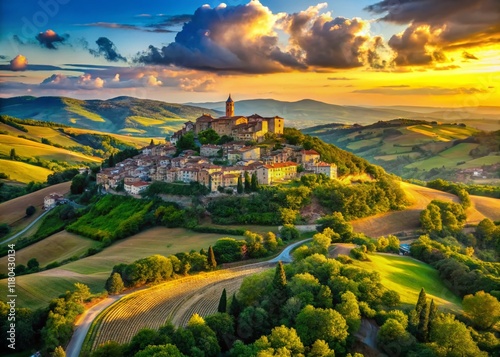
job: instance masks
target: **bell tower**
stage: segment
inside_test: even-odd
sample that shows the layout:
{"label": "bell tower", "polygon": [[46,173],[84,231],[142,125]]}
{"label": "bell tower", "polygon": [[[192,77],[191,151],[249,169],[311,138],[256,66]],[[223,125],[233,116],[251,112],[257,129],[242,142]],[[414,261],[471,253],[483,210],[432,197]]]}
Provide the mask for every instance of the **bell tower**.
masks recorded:
{"label": "bell tower", "polygon": [[229,96],[226,102],[226,117],[230,117],[234,116],[234,102],[232,99],[230,93]]}

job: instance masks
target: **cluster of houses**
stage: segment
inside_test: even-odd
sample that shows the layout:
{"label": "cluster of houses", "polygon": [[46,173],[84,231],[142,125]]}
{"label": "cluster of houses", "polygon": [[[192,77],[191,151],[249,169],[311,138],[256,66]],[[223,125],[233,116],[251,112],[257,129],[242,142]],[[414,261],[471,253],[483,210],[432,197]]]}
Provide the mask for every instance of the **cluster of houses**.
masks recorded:
{"label": "cluster of houses", "polygon": [[226,109],[225,116],[215,118],[210,115],[205,113],[201,116],[197,118],[195,122],[189,121],[184,124],[183,128],[172,135],[169,141],[175,145],[179,138],[191,131],[196,136],[201,132],[211,129],[215,131],[219,136],[226,136],[231,137],[236,140],[261,142],[267,134],[282,135],[284,131],[284,119],[278,116],[270,117],[263,117],[257,114],[249,116],[234,115],[234,102],[230,95],[226,102]]}
{"label": "cluster of houses", "polygon": [[[297,178],[299,165],[303,168],[305,173],[321,173],[332,179],[337,177],[337,168],[335,164],[324,163],[320,159],[320,154],[314,150],[305,150],[300,147],[285,145],[282,149],[274,150],[256,146],[248,146],[242,141],[234,141],[221,145],[201,145],[200,153],[190,150],[185,150],[178,157],[174,157],[177,148],[170,144],[153,145],[143,148],[141,154],[118,163],[115,167],[102,169],[97,175],[97,184],[101,185],[106,189],[114,189],[123,180],[125,191],[132,194],[139,194],[153,181],[190,183],[197,182],[205,186],[214,192],[221,188],[236,188],[240,176],[243,183],[246,172],[250,178],[254,173],[260,185],[271,185]],[[225,163],[221,165],[215,163]]]}
{"label": "cluster of houses", "polygon": [[[196,181],[214,192],[220,189],[236,188],[240,177],[243,183],[245,177],[256,175],[259,185],[270,185],[296,178],[299,171],[314,173],[321,173],[332,179],[337,177],[337,168],[335,164],[322,162],[319,153],[313,150],[305,150],[301,147],[286,145],[278,150],[246,144],[250,142],[261,142],[268,133],[280,137],[284,132],[284,119],[279,117],[265,117],[255,114],[247,117],[234,115],[234,102],[230,95],[226,103],[226,116],[215,118],[208,114],[202,114],[195,122],[189,121],[184,124],[183,128],[170,137],[170,143],[145,147],[140,155],[125,160],[114,167],[103,169],[97,176],[97,184],[102,185],[105,189],[114,188],[123,180],[125,192],[137,195],[143,191],[154,181],[191,183]],[[200,151],[186,150],[175,158],[177,140],[188,132],[192,132],[196,138],[200,132],[213,129],[220,137],[227,136],[237,140],[221,145],[201,145]],[[298,170],[300,165],[302,170]]]}

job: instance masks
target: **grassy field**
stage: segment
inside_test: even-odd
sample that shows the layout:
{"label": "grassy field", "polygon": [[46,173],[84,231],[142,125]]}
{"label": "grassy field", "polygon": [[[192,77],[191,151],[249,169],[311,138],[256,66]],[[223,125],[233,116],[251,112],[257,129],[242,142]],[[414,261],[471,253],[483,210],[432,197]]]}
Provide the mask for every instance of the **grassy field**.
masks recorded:
{"label": "grassy field", "polygon": [[[86,252],[89,248],[96,247],[100,244],[96,241],[86,238],[64,231],[62,231],[34,244],[20,250],[16,251],[16,264],[25,264],[32,258],[36,258],[41,267],[56,261],[62,261],[70,258],[74,256],[79,256]],[[2,257],[0,260],[0,271],[6,271],[7,265],[7,257]]]}
{"label": "grassy field", "polygon": [[[19,197],[0,204],[0,212],[1,222],[11,225],[21,220],[26,221],[25,224],[29,224],[37,215],[41,214],[43,205],[44,197],[54,192],[62,194],[67,194],[70,189],[71,182],[60,183],[37,191],[30,194]],[[31,205],[35,206],[38,209],[34,216],[24,220],[26,208]]]}
{"label": "grassy field", "polygon": [[165,138],[151,137],[135,137],[127,135],[122,135],[105,132],[96,131],[84,129],[72,128],[64,128],[65,132],[77,134],[92,134],[107,135],[113,137],[137,148],[141,148],[148,145],[152,138],[156,142],[163,142]]}
{"label": "grassy field", "polygon": [[37,182],[44,182],[47,180],[47,176],[54,172],[50,170],[42,167],[31,165],[26,163],[15,161],[0,159],[0,171],[8,175],[11,181],[12,180],[24,183],[28,183],[32,181]]}
{"label": "grassy field", "polygon": [[415,168],[429,170],[433,168],[439,168],[443,167],[450,168],[456,168],[458,163],[472,160],[472,158],[469,154],[470,151],[478,146],[478,144],[466,143],[461,143],[446,150],[433,157],[420,161],[407,165],[406,168]]}
{"label": "grassy field", "polygon": [[57,148],[52,146],[43,144],[29,140],[8,135],[0,135],[0,154],[9,157],[11,149],[15,149],[17,156],[26,158],[33,157],[38,157],[47,160],[51,160],[64,161],[70,163],[91,162],[96,163],[101,162],[101,159],[95,157],[91,157],[64,149]]}
{"label": "grassy field", "polygon": [[364,262],[356,261],[355,264],[363,268],[379,272],[381,277],[382,283],[385,287],[396,291],[400,293],[402,303],[412,305],[416,304],[420,290],[424,288],[428,298],[433,298],[437,304],[439,308],[450,310],[457,312],[461,310],[461,299],[446,288],[441,280],[437,271],[431,266],[411,258],[402,256],[377,254],[373,255],[369,255],[371,262]]}
{"label": "grassy field", "polygon": [[[213,245],[218,239],[228,235],[218,234],[206,234],[194,232],[179,228],[175,229],[170,229],[162,227],[156,227],[123,240],[116,243],[97,254],[62,266],[57,268],[38,273],[18,277],[16,281],[18,289],[18,298],[17,302],[19,307],[31,307],[35,308],[45,306],[53,298],[72,288],[73,283],[79,281],[89,285],[94,292],[102,291],[106,280],[109,276],[113,266],[120,263],[130,263],[138,259],[156,254],[167,255],[193,250],[199,251],[202,247],[207,249],[209,245]],[[0,281],[0,295],[6,296],[6,279]],[[61,260],[54,255],[52,259]]]}
{"label": "grassy field", "polygon": [[457,166],[457,168],[463,169],[470,168],[475,168],[480,167],[484,165],[490,165],[499,164],[500,162],[500,155],[490,155],[488,156],[487,156],[471,160],[463,164]]}

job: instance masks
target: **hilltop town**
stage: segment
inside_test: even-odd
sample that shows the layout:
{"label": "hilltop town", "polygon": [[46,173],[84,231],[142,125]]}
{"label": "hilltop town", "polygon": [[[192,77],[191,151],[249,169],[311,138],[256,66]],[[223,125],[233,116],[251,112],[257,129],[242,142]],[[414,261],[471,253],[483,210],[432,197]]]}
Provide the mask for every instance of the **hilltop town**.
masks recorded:
{"label": "hilltop town", "polygon": [[[226,115],[217,119],[205,113],[194,121],[189,121],[164,144],[150,145],[142,149],[141,154],[123,161],[115,167],[105,168],[97,176],[97,183],[108,189],[115,189],[122,180],[125,191],[132,194],[139,194],[149,186],[152,181],[175,182],[198,182],[213,192],[221,189],[236,188],[238,180],[252,177],[261,185],[270,185],[296,178],[301,172],[323,174],[332,179],[337,177],[337,168],[335,164],[321,161],[320,154],[314,150],[305,150],[302,146],[284,145],[276,148],[261,144],[266,138],[273,137],[280,138],[284,132],[284,119],[280,117],[262,117],[257,114],[247,117],[234,115],[234,102],[230,95],[226,103]],[[179,153],[176,145],[183,136],[192,133],[195,139],[206,130],[213,130],[221,137],[235,139],[220,145],[212,144],[199,145],[199,152],[194,150],[184,150]]]}

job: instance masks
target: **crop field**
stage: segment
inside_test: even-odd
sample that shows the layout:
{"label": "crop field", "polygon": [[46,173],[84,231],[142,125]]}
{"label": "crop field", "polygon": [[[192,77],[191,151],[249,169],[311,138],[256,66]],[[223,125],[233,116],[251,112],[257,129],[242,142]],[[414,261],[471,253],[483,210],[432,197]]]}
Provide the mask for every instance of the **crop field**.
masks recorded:
{"label": "crop field", "polygon": [[475,129],[468,127],[463,127],[452,125],[441,125],[437,126],[425,125],[418,125],[414,126],[411,126],[406,129],[413,131],[440,141],[448,141],[458,139],[464,139],[479,131]]}
{"label": "crop field", "polygon": [[41,167],[21,162],[8,160],[0,159],[0,171],[8,175],[10,179],[16,181],[24,183],[28,183],[32,181],[37,182],[44,182],[47,180],[47,176],[53,173],[51,170]]}
{"label": "crop field", "polygon": [[69,163],[92,162],[98,163],[102,159],[87,156],[82,154],[63,149],[58,148],[29,140],[8,135],[0,135],[0,154],[9,157],[11,149],[15,149],[17,156],[27,158],[36,156],[46,160],[52,160],[65,161]]}
{"label": "crop field", "polygon": [[[74,234],[64,231],[62,231],[34,244],[20,250],[16,251],[16,264],[22,264],[26,265],[31,258],[36,258],[41,267],[56,261],[62,261],[70,258],[73,256],[79,256],[84,253],[90,248],[97,247],[99,243],[90,239],[84,238]],[[7,257],[2,257],[0,260],[0,271],[6,271],[7,265]]]}
{"label": "crop field", "polygon": [[488,155],[490,156],[486,156],[479,158],[471,160],[463,164],[457,166],[457,168],[462,169],[471,168],[475,168],[480,167],[484,165],[492,165],[499,164],[500,162],[500,155]]}
{"label": "crop field", "polygon": [[489,197],[477,196],[471,195],[470,197],[473,203],[475,209],[488,218],[492,220],[500,220],[500,199],[491,198]]}
{"label": "crop field", "polygon": [[402,152],[404,153],[392,154],[380,156],[375,156],[375,159],[380,160],[389,161],[396,160],[398,157],[403,156],[407,156],[413,159],[417,159],[421,154],[417,152]]}
{"label": "crop field", "polygon": [[192,314],[197,313],[203,316],[216,312],[221,292],[225,287],[229,296],[238,289],[245,276],[257,273],[269,268],[269,265],[254,265],[253,267],[232,269],[200,274],[175,280],[144,290],[128,295],[106,309],[94,322],[93,335],[89,340],[93,349],[105,342],[111,340],[121,343],[129,342],[134,335],[142,328],[152,328],[157,329],[168,321],[172,321],[176,326],[185,326]]}
{"label": "crop field", "polygon": [[44,197],[51,193],[56,192],[63,195],[68,193],[70,188],[71,182],[60,183],[37,191],[30,194],[19,197],[0,204],[0,215],[2,223],[7,223],[10,225],[24,218],[26,209],[28,206],[32,205],[37,208],[37,213],[33,216],[25,220],[27,225],[38,215],[42,212],[42,209]]}
{"label": "crop field", "polygon": [[[219,238],[226,236],[236,238],[240,237],[218,234],[199,233],[180,228],[172,229],[161,227],[156,227],[117,242],[99,253],[59,267],[42,272],[17,277],[16,283],[20,290],[17,301],[18,307],[25,307],[34,306],[39,307],[46,306],[49,301],[71,288],[73,283],[80,281],[91,286],[93,292],[103,291],[106,280],[109,276],[114,265],[121,263],[129,264],[138,259],[157,254],[166,256],[180,252],[187,252],[193,249],[198,251],[202,248],[207,249],[209,245],[214,245]],[[0,283],[0,294],[7,294],[7,283],[4,278]],[[62,260],[54,255],[51,259]],[[61,256],[65,253],[61,252]]]}
{"label": "crop field", "polygon": [[419,219],[421,210],[425,209],[428,204],[434,199],[458,202],[458,198],[454,195],[444,192],[412,184],[401,182],[400,184],[413,204],[402,211],[395,211],[376,215],[351,221],[356,232],[361,232],[373,237],[377,237],[404,231],[411,231],[419,228]]}
{"label": "crop field", "polygon": [[406,168],[415,168],[429,170],[433,168],[439,168],[443,167],[452,168],[456,168],[458,162],[469,161],[473,159],[469,154],[470,151],[478,146],[478,144],[466,143],[461,143],[446,150],[433,157],[407,165]]}
{"label": "crop field", "polygon": [[447,289],[440,278],[438,272],[431,266],[416,260],[409,257],[385,254],[369,254],[370,262],[364,262],[356,261],[355,264],[363,268],[379,272],[381,277],[382,284],[389,289],[397,291],[400,295],[402,304],[415,305],[421,288],[425,289],[428,298],[433,298],[437,304],[438,308],[450,310],[457,312],[461,310],[461,302],[460,298]]}

